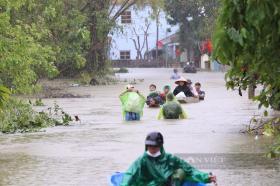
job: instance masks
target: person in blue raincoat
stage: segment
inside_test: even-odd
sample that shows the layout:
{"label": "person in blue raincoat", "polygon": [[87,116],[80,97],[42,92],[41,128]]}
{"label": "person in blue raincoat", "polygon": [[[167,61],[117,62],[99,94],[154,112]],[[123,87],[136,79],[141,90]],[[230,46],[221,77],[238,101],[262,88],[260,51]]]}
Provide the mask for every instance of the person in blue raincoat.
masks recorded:
{"label": "person in blue raincoat", "polygon": [[163,147],[163,143],[164,143],[162,134],[158,132],[153,132],[148,134],[145,141],[145,150],[144,154],[135,161],[130,167],[124,175],[122,181],[121,186],[181,186],[186,181],[190,181],[199,183],[205,183],[216,182],[216,177],[204,172],[199,171],[183,160],[175,156],[165,152]]}

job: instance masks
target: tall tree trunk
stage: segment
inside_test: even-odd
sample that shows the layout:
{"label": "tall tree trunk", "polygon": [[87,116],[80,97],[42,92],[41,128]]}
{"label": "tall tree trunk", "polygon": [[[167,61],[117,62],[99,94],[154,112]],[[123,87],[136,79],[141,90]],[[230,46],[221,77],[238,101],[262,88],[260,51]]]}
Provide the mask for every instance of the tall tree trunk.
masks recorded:
{"label": "tall tree trunk", "polygon": [[248,99],[253,99],[255,96],[255,86],[252,82],[250,85],[249,83],[248,90]]}
{"label": "tall tree trunk", "polygon": [[145,59],[146,60],[148,61],[149,59],[149,53],[148,55],[149,49],[148,36],[148,34],[145,34],[145,42],[146,46]]}
{"label": "tall tree trunk", "polygon": [[148,30],[149,32],[150,23],[147,23],[146,28],[146,30],[144,30],[144,42],[146,49],[144,57],[144,60],[148,61],[149,59],[149,55],[148,53],[149,51],[148,35],[149,36]]}
{"label": "tall tree trunk", "polygon": [[[85,68],[88,72],[100,71],[104,69],[106,64],[108,48],[109,45],[108,40],[108,35],[111,29],[116,22],[116,20],[120,17],[122,13],[128,9],[136,3],[136,0],[124,0],[118,4],[118,2],[110,0],[88,0],[86,4],[81,8],[81,11],[85,11],[88,13],[90,29],[91,38],[91,42],[89,51],[87,57],[87,62]],[[120,5],[116,11],[114,11],[117,4]],[[115,13],[112,15],[113,11]]]}
{"label": "tall tree trunk", "polygon": [[[110,27],[106,28],[106,23],[105,26],[101,28],[100,26],[102,21],[107,18],[104,17],[104,19],[100,19],[100,15],[99,17],[98,14],[102,14],[107,17],[106,11],[107,11],[109,5],[107,1],[105,0],[106,1],[102,1],[94,2],[90,3],[89,6],[91,14],[89,22],[90,26],[90,36],[91,38],[90,49],[87,56],[86,70],[89,72],[100,71],[104,69],[105,67],[106,62],[107,58],[107,46],[108,48],[107,38],[109,31]],[[109,16],[108,19],[109,21]],[[99,30],[102,29],[104,30]]]}

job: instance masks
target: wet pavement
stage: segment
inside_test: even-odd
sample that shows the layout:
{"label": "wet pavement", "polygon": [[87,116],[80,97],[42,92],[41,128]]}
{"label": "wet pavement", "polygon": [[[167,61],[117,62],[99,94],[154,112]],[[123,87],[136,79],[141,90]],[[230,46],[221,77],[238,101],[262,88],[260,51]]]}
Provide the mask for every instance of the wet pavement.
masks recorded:
{"label": "wet pavement", "polygon": [[[196,74],[181,74],[185,77],[190,79],[194,82],[198,81],[202,83],[202,87],[206,92],[206,100],[199,103],[182,105],[190,118],[186,120],[174,120],[170,121],[156,120],[159,109],[152,109],[145,107],[142,121],[126,123],[122,120],[120,104],[118,96],[124,88],[126,83],[116,85],[92,87],[70,87],[70,91],[80,94],[90,94],[92,98],[60,99],[49,99],[43,100],[45,104],[52,105],[55,100],[67,112],[73,115],[79,115],[82,121],[71,126],[49,128],[44,132],[28,134],[0,135],[0,186],[12,185],[19,186],[32,185],[36,186],[45,185],[57,185],[61,186],[78,185],[106,186],[109,175],[116,171],[124,171],[144,150],[144,138],[149,131],[161,131],[165,138],[165,151],[183,156],[195,154],[210,157],[217,155],[226,161],[222,167],[213,165],[209,167],[213,173],[217,175],[219,185],[225,186],[250,185],[280,185],[279,176],[280,178],[279,162],[260,158],[267,150],[266,146],[272,139],[260,136],[257,141],[254,136],[250,136],[239,133],[250,120],[253,115],[260,115],[261,112],[257,110],[257,105],[248,100],[246,96],[240,97],[237,92],[225,90],[224,73],[200,72]],[[123,80],[145,79],[134,86],[147,96],[149,84],[154,83],[160,88],[169,83],[174,88],[174,82],[169,79],[172,69],[130,69],[130,73],[117,75]],[[235,158],[226,158],[232,155],[236,154]],[[204,171],[210,171],[206,166]]]}

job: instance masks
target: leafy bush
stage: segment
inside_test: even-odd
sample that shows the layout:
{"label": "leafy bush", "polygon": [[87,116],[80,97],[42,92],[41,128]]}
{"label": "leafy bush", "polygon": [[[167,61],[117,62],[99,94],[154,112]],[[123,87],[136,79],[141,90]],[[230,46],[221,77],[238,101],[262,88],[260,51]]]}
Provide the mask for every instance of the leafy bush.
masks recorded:
{"label": "leafy bush", "polygon": [[49,107],[48,109],[49,113],[48,113],[50,117],[52,117],[54,122],[56,126],[61,125],[69,125],[72,120],[71,116],[63,111],[63,109],[55,102],[53,107]]}
{"label": "leafy bush", "polygon": [[2,108],[4,104],[9,98],[11,93],[9,89],[3,86],[0,86],[0,110]]}
{"label": "leafy bush", "polygon": [[280,18],[280,0],[260,1],[239,0],[233,1],[229,1],[223,0],[221,9],[214,38],[214,58],[218,59],[221,63],[228,65],[231,67],[226,76],[227,83],[227,87],[233,89],[238,88],[241,95],[241,90],[246,90],[248,86],[256,85],[260,85],[261,91],[254,99],[261,104],[258,106],[270,107],[280,110],[280,101],[279,60],[280,56],[279,49],[280,35],[278,22]]}
{"label": "leafy bush", "polygon": [[80,83],[84,85],[89,85],[92,78],[92,77],[89,73],[83,72],[83,74],[82,72],[78,81]]}
{"label": "leafy bush", "polygon": [[[280,52],[279,54],[280,46],[279,44],[280,40],[279,24],[280,14],[280,0],[260,1],[240,0],[230,1],[222,0],[221,3],[222,6],[220,12],[214,37],[214,57],[222,63],[231,67],[226,75],[227,87],[231,89],[239,89],[239,94],[242,95],[242,90],[246,90],[248,87],[261,85],[259,86],[261,91],[254,99],[259,102],[259,107],[272,108],[278,110],[280,109],[280,85],[279,72],[280,68],[279,64]],[[278,131],[279,134],[279,125],[274,125],[274,123],[279,123],[279,117],[264,125],[264,134],[270,136],[275,136]],[[271,148],[280,150],[280,142]]]}
{"label": "leafy bush", "polygon": [[[36,99],[34,104],[33,102],[33,106],[45,106],[45,105],[42,100],[43,99]],[[30,104],[32,104],[31,101]]]}
{"label": "leafy bush", "polygon": [[56,103],[54,108],[48,108],[49,112],[37,112],[33,110],[32,105],[21,100],[15,99],[11,99],[3,105],[3,111],[0,112],[0,131],[3,133],[30,132],[34,132],[38,131],[43,128],[50,127],[58,125],[68,125],[72,121],[71,117],[62,110]]}
{"label": "leafy bush", "polygon": [[275,140],[275,141],[270,147],[270,149],[268,153],[267,152],[267,157],[271,158],[275,158],[280,157],[280,118],[269,118],[271,119],[265,118],[257,118],[253,117],[251,120],[250,124],[247,127],[245,131],[240,131],[243,133],[247,133],[255,135],[264,135],[269,137],[273,137]]}
{"label": "leafy bush", "polygon": [[280,157],[280,135],[277,136],[279,137],[277,137],[275,142],[274,143],[270,148],[270,150],[267,154],[267,157],[272,158],[276,158]]}
{"label": "leafy bush", "polygon": [[265,125],[264,130],[264,135],[270,136],[274,136],[275,138],[275,142],[270,146],[270,150],[267,155],[267,157],[272,158],[279,158],[280,156],[280,118],[273,118]]}

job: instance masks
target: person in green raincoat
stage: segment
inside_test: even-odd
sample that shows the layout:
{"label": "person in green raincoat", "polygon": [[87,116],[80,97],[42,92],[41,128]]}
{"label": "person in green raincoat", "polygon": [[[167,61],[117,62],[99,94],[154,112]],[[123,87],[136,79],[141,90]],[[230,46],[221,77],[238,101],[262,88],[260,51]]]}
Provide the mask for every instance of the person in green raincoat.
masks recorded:
{"label": "person in green raincoat", "polygon": [[140,120],[140,118],[143,114],[143,110],[145,102],[145,97],[141,94],[140,94],[138,90],[135,89],[133,85],[127,85],[126,90],[122,93],[121,93],[119,97],[122,105],[122,114],[126,121]]}
{"label": "person in green raincoat", "polygon": [[179,158],[164,151],[163,143],[164,143],[162,134],[159,132],[153,132],[148,134],[145,141],[145,150],[144,154],[135,161],[130,167],[124,175],[120,186],[180,186],[186,181],[190,181],[200,183],[209,183],[213,182],[216,183],[216,177],[211,174],[206,173],[199,171],[183,160]]}
{"label": "person in green raincoat", "polygon": [[161,107],[157,118],[160,119],[164,118],[165,119],[186,119],[187,117],[187,115],[180,104],[176,99],[173,93],[168,93],[166,97],[166,103]]}

